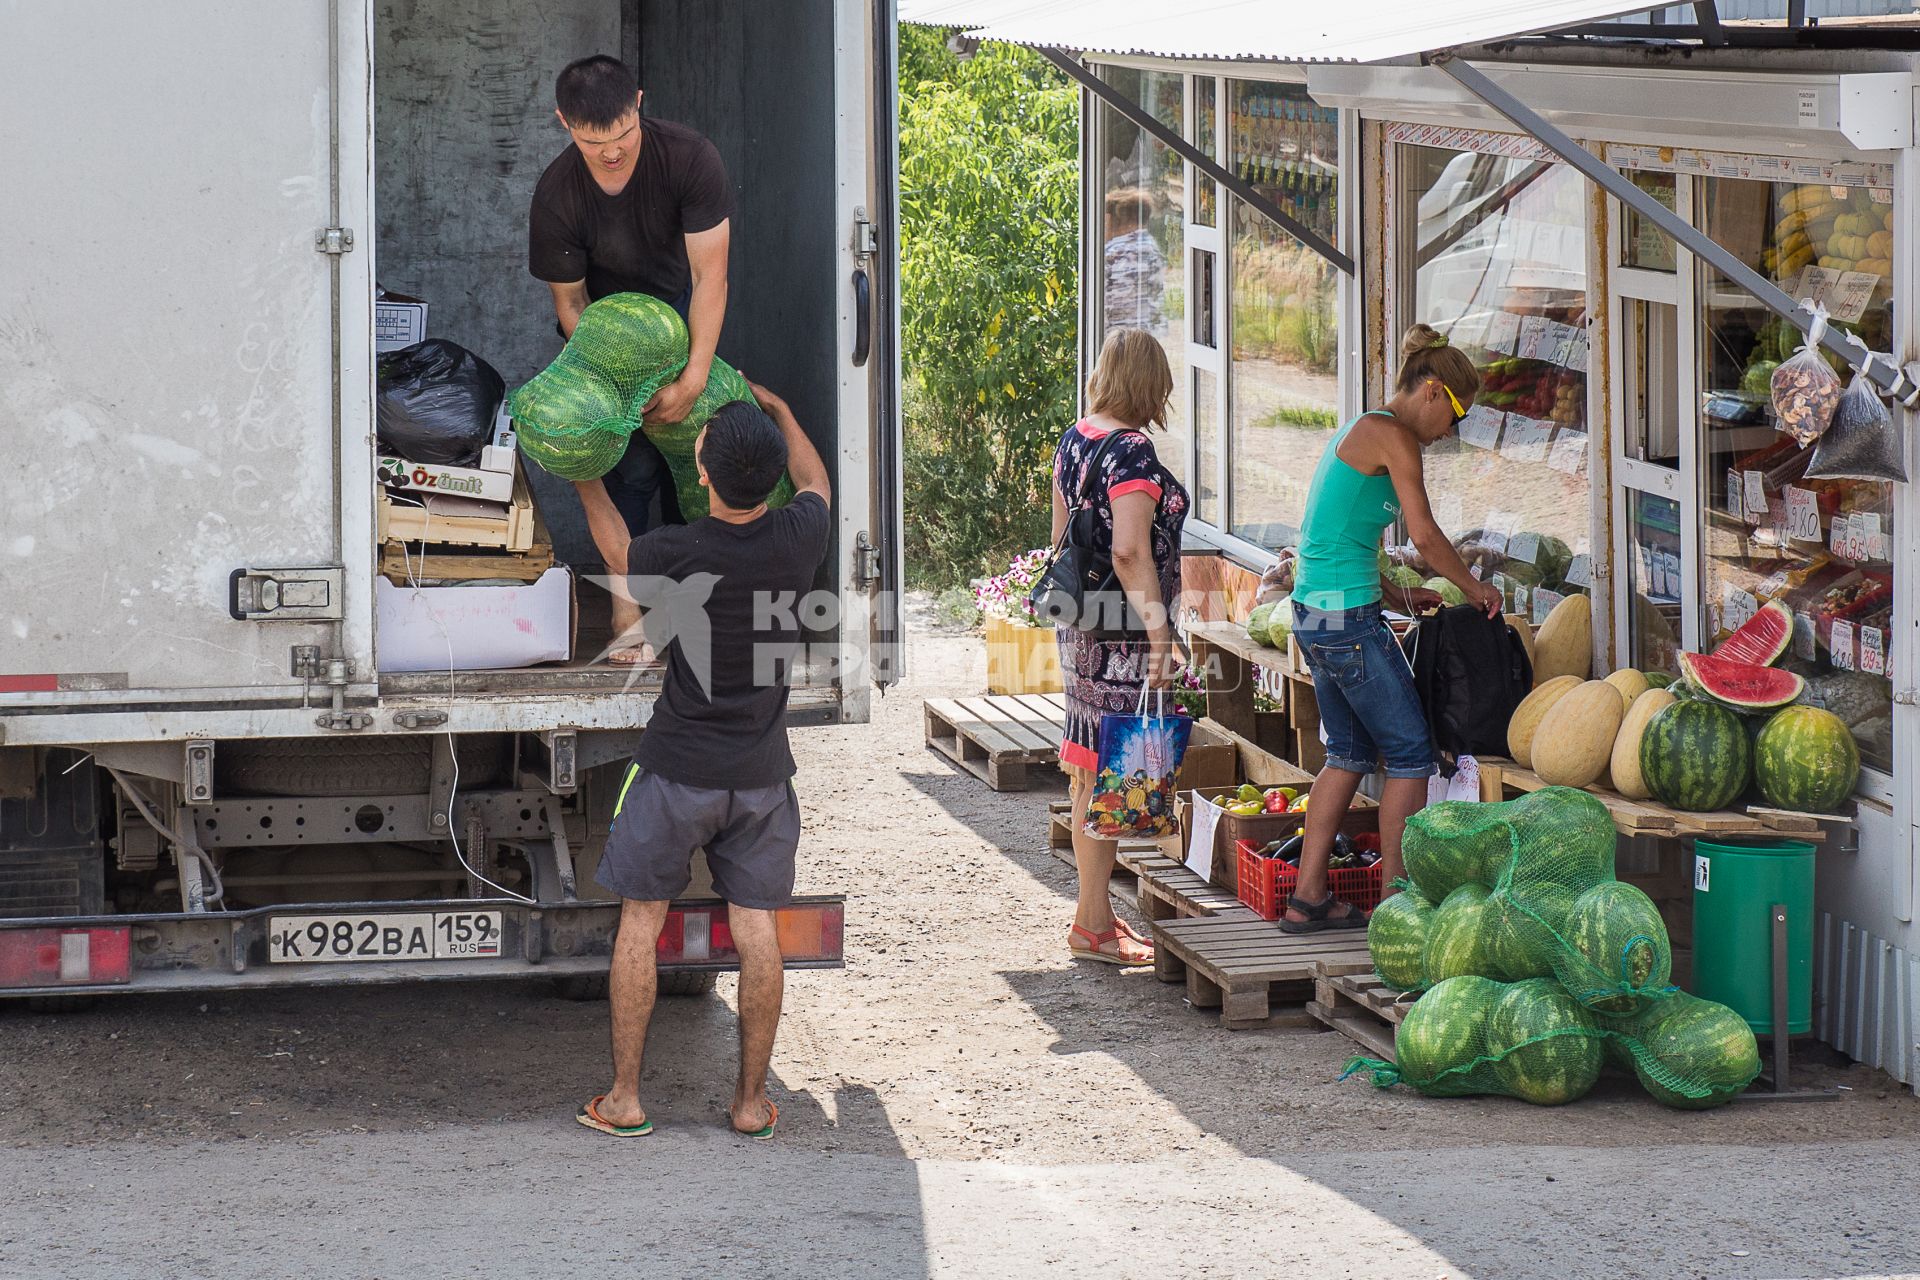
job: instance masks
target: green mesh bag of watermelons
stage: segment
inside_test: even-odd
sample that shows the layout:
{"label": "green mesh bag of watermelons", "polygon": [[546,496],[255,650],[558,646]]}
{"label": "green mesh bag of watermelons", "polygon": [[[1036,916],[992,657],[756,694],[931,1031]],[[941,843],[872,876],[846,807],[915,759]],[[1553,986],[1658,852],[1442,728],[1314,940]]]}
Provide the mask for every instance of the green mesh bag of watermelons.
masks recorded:
{"label": "green mesh bag of watermelons", "polygon": [[1609,1034],[1604,1046],[1609,1063],[1632,1071],[1646,1091],[1665,1105],[1683,1109],[1707,1109],[1731,1101],[1757,1077],[1762,1066],[1757,1041],[1749,1024],[1728,1006],[1676,991],[1627,1016],[1598,1015],[1599,1025]]}
{"label": "green mesh bag of watermelons", "polygon": [[[643,424],[641,409],[660,388],[677,378],[688,362],[689,342],[685,323],[669,304],[645,294],[621,293],[602,298],[585,308],[570,340],[549,367],[513,393],[508,401],[520,446],[531,460],[561,478],[578,481],[601,478],[619,462],[634,430],[641,430],[660,449],[673,478],[682,514],[689,521],[708,514],[708,495],[699,482],[693,444],[712,414],[725,403],[753,400],[744,376],[716,357],[705,388],[680,423]],[[791,481],[784,475],[767,503],[782,506],[794,496]]]}

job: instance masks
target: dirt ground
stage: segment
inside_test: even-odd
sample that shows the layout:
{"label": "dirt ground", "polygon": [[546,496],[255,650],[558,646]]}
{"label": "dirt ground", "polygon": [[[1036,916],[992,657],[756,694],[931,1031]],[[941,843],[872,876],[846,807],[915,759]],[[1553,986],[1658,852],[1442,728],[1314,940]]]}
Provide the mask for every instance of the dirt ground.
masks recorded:
{"label": "dirt ground", "polygon": [[877,702],[873,724],[795,733],[807,827],[801,888],[848,895],[847,969],[793,974],[774,1068],[782,1128],[772,1144],[735,1142],[723,1127],[733,1056],[730,979],[712,997],[663,1001],[654,1023],[643,1095],[660,1132],[620,1143],[572,1125],[573,1108],[606,1085],[606,1005],[565,1001],[539,981],[104,1000],[85,1013],[46,1017],[0,1005],[1,1276],[283,1274],[323,1260],[336,1276],[533,1274],[621,1259],[663,1275],[1007,1276],[1032,1274],[1397,1276],[1890,1275],[1920,1272],[1920,1101],[1882,1074],[1831,1063],[1817,1073],[1839,1100],[1673,1113],[1624,1085],[1551,1111],[1493,1098],[1440,1101],[1336,1078],[1355,1047],[1338,1035],[1305,1031],[1226,1032],[1148,972],[1076,967],[1064,953],[1074,877],[1044,844],[1045,791],[997,795],[924,748],[920,700],[984,687],[978,641],[934,634],[915,643],[909,683]]}

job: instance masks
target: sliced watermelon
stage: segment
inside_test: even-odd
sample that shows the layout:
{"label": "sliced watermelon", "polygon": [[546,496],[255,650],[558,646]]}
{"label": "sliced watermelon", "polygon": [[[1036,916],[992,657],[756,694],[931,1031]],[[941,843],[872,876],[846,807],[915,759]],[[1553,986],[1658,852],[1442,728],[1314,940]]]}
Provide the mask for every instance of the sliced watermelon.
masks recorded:
{"label": "sliced watermelon", "polygon": [[1763,709],[1784,706],[1797,700],[1805,690],[1805,680],[1797,674],[1760,664],[1729,659],[1718,654],[1706,655],[1683,652],[1678,655],[1687,680],[1699,692],[1730,707],[1745,709]]}
{"label": "sliced watermelon", "polygon": [[1783,601],[1771,600],[1764,605],[1713,652],[1712,657],[1767,666],[1778,660],[1790,645],[1793,633],[1793,612]]}

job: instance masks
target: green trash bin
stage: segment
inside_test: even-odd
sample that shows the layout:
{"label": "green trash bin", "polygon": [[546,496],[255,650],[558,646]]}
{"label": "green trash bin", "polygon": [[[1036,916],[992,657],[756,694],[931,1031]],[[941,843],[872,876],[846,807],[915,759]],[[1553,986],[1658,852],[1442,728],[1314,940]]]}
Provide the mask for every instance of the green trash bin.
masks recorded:
{"label": "green trash bin", "polygon": [[1787,907],[1787,1031],[1799,1035],[1812,1030],[1812,957],[1814,873],[1814,846],[1796,841],[1744,847],[1698,840],[1694,844],[1694,945],[1692,994],[1732,1007],[1760,1037],[1774,1033],[1772,979],[1774,970],[1772,904]]}

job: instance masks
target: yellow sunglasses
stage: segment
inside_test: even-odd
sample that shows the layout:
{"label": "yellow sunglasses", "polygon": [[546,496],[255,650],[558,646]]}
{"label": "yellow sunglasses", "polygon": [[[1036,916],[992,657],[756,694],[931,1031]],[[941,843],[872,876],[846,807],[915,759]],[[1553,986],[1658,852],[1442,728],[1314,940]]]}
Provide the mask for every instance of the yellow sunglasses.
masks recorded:
{"label": "yellow sunglasses", "polygon": [[1450,404],[1453,415],[1451,427],[1457,428],[1464,419],[1467,412],[1454,392],[1441,380],[1435,379],[1436,383],[1441,386]]}

